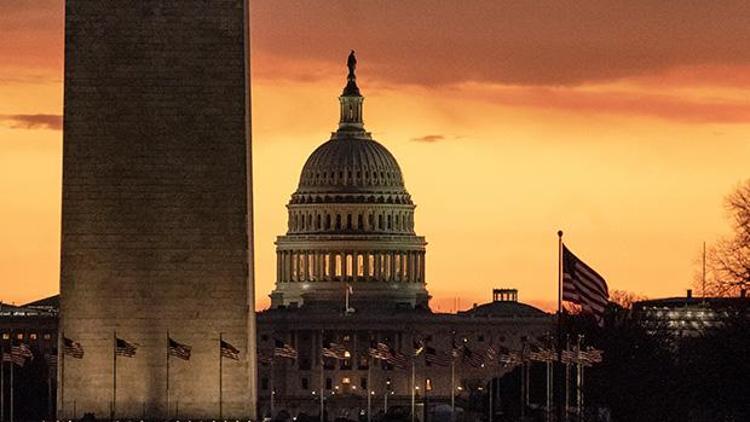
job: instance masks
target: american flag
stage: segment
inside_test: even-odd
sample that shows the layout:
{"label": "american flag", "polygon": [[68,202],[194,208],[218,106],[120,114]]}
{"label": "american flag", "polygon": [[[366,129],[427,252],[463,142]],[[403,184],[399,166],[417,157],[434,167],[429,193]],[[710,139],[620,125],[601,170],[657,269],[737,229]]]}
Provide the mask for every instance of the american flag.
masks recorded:
{"label": "american flag", "polygon": [[398,368],[406,368],[408,361],[407,357],[403,354],[396,351],[392,351],[391,355],[386,361],[391,365]]}
{"label": "american flag", "polygon": [[479,368],[484,366],[485,362],[484,356],[480,353],[475,352],[469,349],[465,344],[463,347],[463,361],[469,363],[471,366]]}
{"label": "american flag", "polygon": [[348,358],[348,352],[345,346],[341,344],[331,342],[328,347],[323,347],[322,352],[323,357],[335,358],[333,359],[343,360]]}
{"label": "american flag", "polygon": [[120,338],[116,338],[115,354],[121,356],[131,358],[135,356],[137,348],[140,346],[135,343],[131,343],[125,340]]}
{"label": "american flag", "polygon": [[66,337],[63,337],[63,353],[77,359],[82,359],[84,356],[84,350],[81,344],[70,339]]}
{"label": "american flag", "polygon": [[230,359],[239,361],[240,359],[239,357],[240,351],[232,345],[222,339],[220,342],[220,350],[221,356]]}
{"label": "american flag", "polygon": [[3,352],[2,361],[5,362],[11,362],[16,365],[22,367],[25,365],[25,359],[23,356],[17,355],[11,353]]}
{"label": "american flag", "polygon": [[259,352],[257,355],[257,359],[259,363],[266,364],[271,364],[273,360],[273,358],[272,354],[268,353]]}
{"label": "american flag", "polygon": [[499,352],[497,347],[493,345],[490,345],[485,353],[485,360],[488,365],[493,365],[497,363],[498,354]]}
{"label": "american flag", "polygon": [[391,356],[391,350],[389,346],[382,342],[373,343],[370,345],[369,352],[370,356],[376,359],[384,360],[388,360]]}
{"label": "american flag", "polygon": [[24,343],[19,344],[11,347],[11,356],[17,356],[21,357],[25,359],[33,360],[34,357],[32,352],[28,345]]}
{"label": "american flag", "polygon": [[46,363],[49,368],[55,368],[57,365],[58,361],[58,357],[56,352],[52,352],[54,353],[47,353],[44,355]]}
{"label": "american flag", "polygon": [[278,356],[283,358],[294,359],[296,360],[298,357],[298,352],[292,346],[287,344],[281,340],[275,338],[274,356]]}
{"label": "american flag", "polygon": [[536,345],[531,345],[531,349],[529,353],[529,359],[533,361],[544,362],[552,362],[557,360],[556,355],[554,349],[544,347]]}
{"label": "american flag", "polygon": [[601,325],[602,319],[605,308],[608,302],[608,288],[605,279],[578,258],[563,244],[563,295],[562,299],[580,305],[583,311],[592,314]]}
{"label": "american flag", "polygon": [[586,365],[591,365],[597,363],[601,363],[603,359],[603,351],[590,347],[585,350],[579,353],[580,358],[582,362]]}
{"label": "american flag", "polygon": [[523,354],[520,352],[514,351],[510,351],[506,354],[501,354],[499,361],[507,368],[513,368],[522,365],[524,362]]}
{"label": "american flag", "polygon": [[439,352],[435,349],[431,347],[427,346],[425,349],[425,361],[439,366],[449,366],[452,360],[448,354],[443,352]]}
{"label": "american flag", "polygon": [[184,344],[180,343],[176,341],[170,337],[168,340],[168,354],[184,360],[189,360],[191,356],[191,346]]}
{"label": "american flag", "polygon": [[424,341],[421,339],[414,339],[413,342],[413,346],[414,352],[413,356],[416,357],[418,356],[424,351],[425,347]]}

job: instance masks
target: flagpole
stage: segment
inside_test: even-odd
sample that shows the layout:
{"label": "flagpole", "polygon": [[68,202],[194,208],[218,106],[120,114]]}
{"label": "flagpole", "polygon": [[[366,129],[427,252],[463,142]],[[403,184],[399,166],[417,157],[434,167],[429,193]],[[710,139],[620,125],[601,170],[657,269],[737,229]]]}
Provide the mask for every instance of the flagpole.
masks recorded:
{"label": "flagpole", "polygon": [[451,355],[451,411],[452,415],[455,415],[455,357]]}
{"label": "flagpole", "polygon": [[[558,294],[557,339],[557,364],[558,368],[561,368],[562,362],[562,350],[564,345],[563,334],[563,318],[564,310],[562,306],[563,284],[563,243],[562,239],[563,235],[563,230],[558,230]],[[557,403],[557,410],[556,414],[558,422],[566,418],[566,412],[567,403],[563,404],[560,402],[565,399],[564,395],[560,394]],[[554,387],[553,385],[551,394],[554,396]]]}
{"label": "flagpole", "polygon": [[272,421],[275,413],[274,392],[274,356],[273,353],[271,357],[270,368],[270,414]]}
{"label": "flagpole", "polygon": [[374,391],[372,391],[372,379],[371,375],[372,363],[372,357],[368,355],[368,361],[367,384],[367,422],[372,422],[371,413],[371,401],[372,395]]}
{"label": "flagpole", "polygon": [[493,392],[494,376],[493,378],[491,374],[491,377],[489,385],[489,411],[488,420],[489,422],[493,422]]}
{"label": "flagpole", "polygon": [[582,404],[583,397],[581,397],[581,391],[583,387],[583,374],[581,374],[581,336],[578,336],[578,343],[576,346],[576,413],[580,422],[584,418],[581,416]]}
{"label": "flagpole", "polygon": [[[570,363],[566,361],[565,364],[565,378],[564,401],[565,399],[564,408],[564,422],[567,422],[569,418],[568,409],[569,404],[570,400],[569,397],[570,375]],[[566,345],[565,350],[569,352],[570,346],[570,342],[566,335]]]}
{"label": "flagpole", "polygon": [[116,411],[116,405],[117,373],[117,338],[116,331],[113,331],[113,393],[111,411],[111,419],[115,419],[114,418]]}
{"label": "flagpole", "polygon": [[10,366],[10,422],[14,422],[14,368],[15,364],[11,359]]}
{"label": "flagpole", "polygon": [[60,335],[62,339],[58,338],[58,352],[60,356],[61,365],[60,368],[59,392],[60,398],[60,409],[57,409],[61,419],[65,417],[65,405],[64,394],[65,390],[64,385],[65,376],[64,378],[65,370],[65,340],[64,332],[61,332]]}
{"label": "flagpole", "polygon": [[219,361],[219,418],[223,420],[223,356],[222,349],[223,337],[223,333],[220,333]]}
{"label": "flagpole", "polygon": [[324,411],[324,375],[324,360],[322,355],[323,343],[323,329],[320,332],[319,344],[320,346],[318,354],[318,357],[320,369],[320,413],[319,417],[321,422],[325,422]]}
{"label": "flagpole", "polygon": [[4,375],[5,357],[4,346],[0,346],[0,422],[4,422],[5,420],[4,386]]}
{"label": "flagpole", "polygon": [[416,360],[414,356],[412,356],[411,375],[411,422],[415,422],[415,406],[416,402],[415,393],[415,389],[416,385],[415,384],[416,380],[415,367],[415,362]]}
{"label": "flagpole", "polygon": [[170,388],[170,355],[169,332],[167,329],[166,336],[166,416],[169,420],[169,414],[170,408],[169,410]]}

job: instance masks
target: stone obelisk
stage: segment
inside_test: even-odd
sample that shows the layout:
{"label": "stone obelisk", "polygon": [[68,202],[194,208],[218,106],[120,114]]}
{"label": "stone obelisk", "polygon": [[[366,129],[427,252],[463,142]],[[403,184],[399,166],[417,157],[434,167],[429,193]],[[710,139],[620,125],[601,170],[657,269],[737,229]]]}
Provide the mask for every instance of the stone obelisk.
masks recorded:
{"label": "stone obelisk", "polygon": [[[65,356],[59,366],[58,417],[68,419],[92,412],[98,417],[133,418],[255,418],[256,392],[250,109],[248,0],[66,0],[61,283],[61,336],[82,344],[84,357]],[[168,355],[167,336],[192,348],[189,361]],[[115,337],[137,346],[134,357],[115,356]],[[239,360],[220,357],[220,338],[240,350]]]}

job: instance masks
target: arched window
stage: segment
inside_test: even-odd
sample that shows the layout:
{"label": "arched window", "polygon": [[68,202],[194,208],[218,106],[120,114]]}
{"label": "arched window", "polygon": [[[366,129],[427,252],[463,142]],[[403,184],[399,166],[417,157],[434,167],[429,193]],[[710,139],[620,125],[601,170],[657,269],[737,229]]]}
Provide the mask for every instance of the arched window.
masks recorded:
{"label": "arched window", "polygon": [[362,231],[363,229],[363,218],[362,214],[358,214],[357,227],[357,231]]}
{"label": "arched window", "polygon": [[319,230],[321,229],[321,216],[322,215],[318,214],[316,216],[316,229]]}
{"label": "arched window", "polygon": [[325,228],[326,230],[330,230],[331,228],[331,218],[330,214],[326,213],[326,223]]}
{"label": "arched window", "polygon": [[378,217],[378,229],[381,230],[383,229],[383,218],[382,214],[379,214]]}
{"label": "arched window", "polygon": [[335,229],[338,230],[336,231],[341,230],[341,216],[340,214],[336,214],[336,224]]}
{"label": "arched window", "polygon": [[342,269],[343,263],[341,259],[341,255],[337,253],[335,256],[335,266],[334,264],[335,270],[335,277],[337,278],[341,278],[342,276]]}
{"label": "arched window", "polygon": [[392,216],[389,214],[387,217],[387,229],[390,230],[392,229]]}
{"label": "arched window", "polygon": [[347,214],[346,229],[350,231],[352,230],[352,216],[351,214]]}
{"label": "arched window", "polygon": [[365,257],[361,254],[357,254],[357,256],[356,273],[358,277],[363,277],[364,275],[364,259]]}

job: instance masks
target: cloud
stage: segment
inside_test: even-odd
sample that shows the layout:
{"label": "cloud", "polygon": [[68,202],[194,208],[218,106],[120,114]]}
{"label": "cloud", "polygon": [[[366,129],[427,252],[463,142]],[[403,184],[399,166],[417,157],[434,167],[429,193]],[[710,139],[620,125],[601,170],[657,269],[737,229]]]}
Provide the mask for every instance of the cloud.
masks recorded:
{"label": "cloud", "polygon": [[419,137],[410,139],[413,141],[429,143],[432,143],[444,140],[447,138],[443,135],[427,135]]}
{"label": "cloud", "polygon": [[39,129],[62,130],[62,115],[44,114],[15,114],[13,115],[0,115],[0,124],[15,129]]}
{"label": "cloud", "polygon": [[[531,2],[508,2],[493,0],[476,0],[469,3],[444,0],[416,0],[405,2],[378,0],[330,0],[325,2],[290,0],[254,0],[252,11],[253,55],[271,55],[305,61],[325,61],[342,67],[349,48],[355,48],[360,55],[361,72],[392,82],[435,86],[469,81],[525,85],[577,85],[593,81],[607,81],[659,72],[679,66],[741,65],[750,63],[750,24],[750,4],[745,0],[730,0],[719,2],[693,2],[634,0],[628,2],[600,0],[543,0]],[[254,67],[265,67],[263,60],[255,60]]]}

